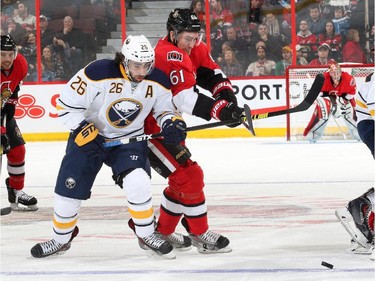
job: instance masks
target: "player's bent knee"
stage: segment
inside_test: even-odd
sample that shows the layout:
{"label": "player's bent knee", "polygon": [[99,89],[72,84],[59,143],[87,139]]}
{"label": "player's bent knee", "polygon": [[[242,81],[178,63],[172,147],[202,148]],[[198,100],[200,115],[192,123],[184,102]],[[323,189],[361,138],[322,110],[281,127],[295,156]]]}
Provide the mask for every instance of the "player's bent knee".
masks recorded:
{"label": "player's bent knee", "polygon": [[23,163],[25,159],[25,154],[26,152],[25,145],[19,145],[21,146],[17,146],[11,149],[7,155],[8,161],[10,161],[12,163]]}
{"label": "player's bent knee", "polygon": [[152,195],[151,187],[150,178],[146,171],[141,168],[137,168],[135,169],[131,169],[122,174],[126,174],[121,181],[127,195],[128,201],[135,203],[142,203],[150,199]]}

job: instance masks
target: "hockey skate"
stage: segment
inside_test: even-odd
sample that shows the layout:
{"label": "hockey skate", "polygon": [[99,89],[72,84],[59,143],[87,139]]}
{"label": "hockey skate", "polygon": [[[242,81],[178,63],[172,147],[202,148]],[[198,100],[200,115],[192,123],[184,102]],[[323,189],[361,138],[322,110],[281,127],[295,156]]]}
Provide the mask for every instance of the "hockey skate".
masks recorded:
{"label": "hockey skate", "polygon": [[36,258],[42,258],[53,255],[61,255],[65,253],[66,251],[70,249],[71,245],[71,241],[77,236],[79,232],[79,227],[75,226],[70,239],[67,244],[61,244],[55,240],[54,239],[34,245],[31,249],[31,255]]}
{"label": "hockey skate", "polygon": [[196,247],[198,252],[204,254],[227,253],[232,251],[231,247],[228,246],[230,242],[228,238],[221,235],[208,230],[204,234],[198,235],[194,235],[189,232],[189,228],[187,222],[184,217],[181,221],[186,230],[187,230],[192,241],[192,245]]}
{"label": "hockey skate", "polygon": [[[8,200],[10,204],[11,209],[14,211],[34,211],[38,210],[37,203],[37,199],[34,197],[27,194],[22,190],[17,190],[13,188],[9,185],[9,179],[8,177],[5,181],[8,193]],[[20,204],[22,205],[24,206],[20,206]]]}
{"label": "hockey skate", "polygon": [[[158,232],[155,232],[150,235],[146,237],[142,238],[137,236],[138,240],[138,243],[141,249],[148,251],[151,256],[155,256],[167,259],[172,259],[176,258],[176,256],[173,250],[173,248],[172,244],[164,239]],[[133,230],[136,235],[135,229],[135,226],[133,221],[131,218],[128,222],[129,227]]]}
{"label": "hockey skate", "polygon": [[191,249],[192,247],[192,241],[189,237],[179,233],[177,233],[176,232],[169,235],[164,235],[160,233],[158,233],[162,238],[170,243],[174,248],[175,249],[181,251],[187,251]]}

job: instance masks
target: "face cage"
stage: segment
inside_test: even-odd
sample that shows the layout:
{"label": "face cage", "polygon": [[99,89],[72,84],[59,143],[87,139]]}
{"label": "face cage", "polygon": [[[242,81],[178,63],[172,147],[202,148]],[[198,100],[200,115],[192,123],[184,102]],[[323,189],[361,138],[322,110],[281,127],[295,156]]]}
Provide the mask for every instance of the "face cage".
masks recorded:
{"label": "face cage", "polygon": [[[136,82],[132,77],[129,67],[129,62],[133,60],[126,59],[126,57],[123,63],[124,69],[125,67],[125,72],[130,81]],[[147,70],[146,75],[150,74],[152,71],[154,67],[155,63],[154,59]],[[134,61],[132,62],[138,63],[140,62],[136,62]]]}

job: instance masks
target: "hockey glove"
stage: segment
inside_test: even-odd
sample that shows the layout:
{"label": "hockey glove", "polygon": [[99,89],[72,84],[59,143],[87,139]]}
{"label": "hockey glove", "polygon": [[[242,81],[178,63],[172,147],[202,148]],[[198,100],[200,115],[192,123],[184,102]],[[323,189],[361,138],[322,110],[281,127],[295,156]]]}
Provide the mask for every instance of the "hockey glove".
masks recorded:
{"label": "hockey glove", "polygon": [[[242,115],[243,117],[244,111],[244,110],[235,104],[231,102],[228,102],[224,100],[218,100],[214,105],[212,109],[211,110],[211,115],[214,119],[222,121],[240,119]],[[239,122],[232,125],[229,125],[229,127],[235,127],[241,124],[241,120],[239,120]]]}
{"label": "hockey glove", "polygon": [[161,134],[162,134],[164,138],[164,142],[167,144],[176,145],[180,143],[186,139],[186,134],[185,130],[186,128],[186,124],[182,118],[183,117],[181,117],[176,116],[171,119],[166,120],[163,125],[162,128]]}
{"label": "hockey glove", "polygon": [[93,123],[89,123],[85,120],[86,121],[81,122],[78,128],[76,128],[73,132],[73,136],[75,136],[74,140],[77,145],[79,146],[83,146],[90,142],[96,138],[99,132],[98,130]]}
{"label": "hockey glove", "polygon": [[7,154],[9,152],[10,148],[9,139],[6,133],[6,127],[2,126],[1,127],[1,140],[2,154]]}
{"label": "hockey glove", "polygon": [[342,116],[346,116],[351,114],[351,105],[349,101],[343,97],[340,97],[336,100],[338,101],[337,103],[340,108],[341,114]]}
{"label": "hockey glove", "polygon": [[216,100],[225,100],[229,102],[232,102],[237,105],[237,99],[233,91],[232,85],[227,80],[216,85],[213,90],[213,96],[215,99]]}

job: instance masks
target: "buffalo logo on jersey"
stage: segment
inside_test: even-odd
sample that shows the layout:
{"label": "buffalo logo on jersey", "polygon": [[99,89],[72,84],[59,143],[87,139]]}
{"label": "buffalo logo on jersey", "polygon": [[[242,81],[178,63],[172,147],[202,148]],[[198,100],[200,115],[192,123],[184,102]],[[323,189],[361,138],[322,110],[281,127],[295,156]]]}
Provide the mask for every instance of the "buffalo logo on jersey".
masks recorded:
{"label": "buffalo logo on jersey", "polygon": [[107,112],[108,120],[114,127],[119,128],[123,128],[127,126],[133,122],[139,114],[142,108],[141,103],[132,99],[127,98],[118,100],[112,103]]}

